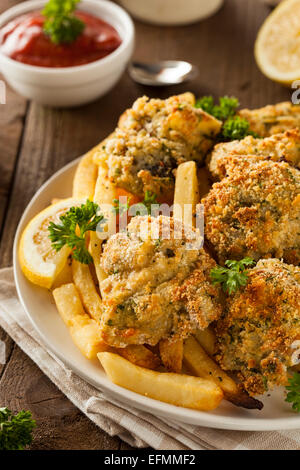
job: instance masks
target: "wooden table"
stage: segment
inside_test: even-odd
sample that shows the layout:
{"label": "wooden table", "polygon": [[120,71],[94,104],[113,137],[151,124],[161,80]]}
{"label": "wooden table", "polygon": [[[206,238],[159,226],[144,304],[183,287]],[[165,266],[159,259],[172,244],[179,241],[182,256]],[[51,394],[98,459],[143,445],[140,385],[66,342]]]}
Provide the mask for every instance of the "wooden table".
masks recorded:
{"label": "wooden table", "polygon": [[[136,22],[137,36],[135,58],[143,60],[170,59],[185,59],[199,66],[200,76],[193,82],[185,85],[161,89],[150,89],[134,84],[126,72],[112,93],[90,105],[71,110],[49,109],[27,101],[8,88],[6,105],[0,105],[0,216],[1,232],[0,267],[12,265],[12,250],[14,235],[18,222],[28,202],[37,190],[53,173],[78,156],[83,154],[112,131],[121,112],[139,96],[145,94],[163,98],[189,89],[197,95],[212,94],[217,97],[225,94],[238,96],[242,106],[257,107],[270,103],[290,99],[291,91],[269,81],[257,69],[253,56],[253,45],[258,28],[270,10],[260,0],[225,0],[225,5],[219,13],[204,22],[185,27],[160,28]],[[126,449],[131,448],[116,438],[111,438],[89,421],[50,381],[0,328],[0,339],[5,341],[7,346],[7,363],[0,367],[0,406],[7,406],[14,410],[31,409],[38,424],[32,449]],[[1,0],[0,12],[20,2],[16,0]]]}

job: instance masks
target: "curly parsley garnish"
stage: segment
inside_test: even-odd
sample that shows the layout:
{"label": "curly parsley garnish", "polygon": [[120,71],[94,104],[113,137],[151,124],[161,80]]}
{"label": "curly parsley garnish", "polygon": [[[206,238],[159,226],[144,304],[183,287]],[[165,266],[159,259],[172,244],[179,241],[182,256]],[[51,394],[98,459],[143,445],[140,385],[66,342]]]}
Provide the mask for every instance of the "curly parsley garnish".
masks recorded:
{"label": "curly parsley garnish", "polygon": [[210,273],[211,278],[214,284],[221,284],[222,288],[224,292],[228,292],[230,296],[234,292],[235,292],[241,287],[247,285],[248,276],[248,272],[246,268],[254,265],[255,263],[253,259],[249,257],[247,257],[239,261],[228,260],[224,263],[226,267],[218,266],[212,269]]}
{"label": "curly parsley garnish", "polygon": [[289,403],[292,403],[292,409],[296,411],[296,412],[300,412],[300,374],[298,373],[294,373],[292,377],[288,379],[288,381],[289,385],[286,386],[286,390],[288,391],[285,401]]}
{"label": "curly parsley garnish", "polygon": [[76,7],[80,0],[49,0],[42,12],[42,13],[46,18],[43,28],[44,33],[50,37],[52,42],[56,44],[66,43],[70,43],[76,40],[79,35],[81,34],[85,27],[85,23],[78,18],[74,14]]}
{"label": "curly parsley garnish", "polygon": [[99,206],[88,199],[85,204],[83,204],[79,207],[71,207],[64,215],[60,216],[61,225],[50,222],[48,227],[49,233],[49,237],[52,243],[52,247],[58,252],[64,246],[66,245],[73,249],[72,255],[75,259],[83,264],[89,264],[92,262],[92,258],[86,247],[86,236],[88,231],[96,231],[98,224],[103,224],[106,220],[102,214],[97,215],[97,213]]}
{"label": "curly parsley garnish", "polygon": [[222,133],[224,140],[230,141],[231,140],[240,140],[244,138],[248,135],[252,135],[253,137],[257,137],[257,134],[250,130],[250,124],[247,120],[242,118],[238,116],[233,117],[226,120],[223,126]]}
{"label": "curly parsley garnish", "polygon": [[223,126],[220,134],[218,137],[218,141],[223,141],[240,140],[244,138],[248,135],[257,136],[255,133],[250,130],[250,123],[246,120],[236,115],[237,108],[239,107],[239,102],[237,98],[226,96],[219,98],[219,104],[216,105],[212,96],[205,96],[197,100],[195,107],[203,109],[206,112],[223,122]]}
{"label": "curly parsley garnish", "polygon": [[226,96],[219,98],[219,103],[220,104],[216,105],[212,96],[204,96],[196,101],[196,108],[200,108],[220,120],[224,121],[230,117],[234,116],[239,105],[238,99],[234,97],[230,97]]}
{"label": "curly parsley garnish", "polygon": [[32,419],[31,411],[21,411],[15,415],[7,408],[0,408],[0,450],[24,450],[26,446],[31,444],[32,440],[32,432],[36,425],[36,421]]}

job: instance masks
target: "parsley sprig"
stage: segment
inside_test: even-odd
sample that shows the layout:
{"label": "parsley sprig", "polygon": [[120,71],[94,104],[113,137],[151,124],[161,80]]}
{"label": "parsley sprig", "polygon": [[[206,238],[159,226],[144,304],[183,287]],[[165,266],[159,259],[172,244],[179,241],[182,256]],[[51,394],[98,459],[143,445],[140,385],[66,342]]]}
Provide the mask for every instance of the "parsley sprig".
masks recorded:
{"label": "parsley sprig", "polygon": [[250,130],[250,124],[247,120],[242,118],[238,116],[233,117],[228,119],[224,123],[222,131],[223,139],[227,141],[236,140],[240,140],[244,138],[248,135],[252,135],[253,137],[257,137],[257,134]]}
{"label": "parsley sprig", "polygon": [[200,108],[212,115],[218,119],[224,121],[230,117],[234,116],[239,105],[239,102],[237,98],[233,97],[224,96],[219,98],[219,103],[220,104],[216,105],[212,96],[205,96],[197,100],[196,105],[197,108]]}
{"label": "parsley sprig", "polygon": [[246,120],[236,115],[237,108],[239,107],[239,102],[237,98],[226,96],[219,98],[219,104],[215,104],[214,100],[212,96],[204,96],[197,101],[195,106],[202,109],[223,122],[223,126],[220,135],[218,136],[218,140],[223,141],[240,140],[249,135],[257,136],[254,132],[250,130],[250,123]]}
{"label": "parsley sprig", "polygon": [[79,35],[81,34],[85,27],[85,23],[75,16],[76,7],[80,0],[49,0],[42,12],[42,13],[46,18],[43,28],[44,33],[50,36],[52,42],[56,44],[66,43],[70,43],[76,40]]}
{"label": "parsley sprig", "polygon": [[211,270],[210,274],[213,284],[221,284],[222,288],[224,292],[228,292],[230,295],[235,292],[241,287],[247,285],[248,276],[248,272],[246,268],[254,265],[255,263],[253,259],[249,257],[247,257],[239,261],[231,260],[227,260],[225,263],[225,267],[219,266],[216,267]]}
{"label": "parsley sprig", "polygon": [[31,411],[21,411],[17,414],[13,415],[12,411],[7,408],[0,408],[0,450],[23,450],[26,446],[31,444],[32,440],[32,432],[36,425],[36,421],[32,419]]}
{"label": "parsley sprig", "polygon": [[289,403],[292,403],[292,409],[296,411],[296,412],[300,412],[300,374],[298,373],[294,373],[292,377],[288,379],[288,384],[286,388],[288,392],[285,401]]}
{"label": "parsley sprig", "polygon": [[86,236],[88,231],[96,231],[98,224],[104,224],[106,220],[102,214],[97,215],[97,213],[99,206],[88,199],[85,204],[83,204],[79,207],[71,207],[64,215],[60,216],[61,224],[50,223],[48,227],[49,233],[49,237],[52,243],[52,247],[57,251],[60,251],[63,246],[67,245],[73,250],[72,255],[75,259],[83,264],[89,264],[92,262],[92,258],[86,247]]}

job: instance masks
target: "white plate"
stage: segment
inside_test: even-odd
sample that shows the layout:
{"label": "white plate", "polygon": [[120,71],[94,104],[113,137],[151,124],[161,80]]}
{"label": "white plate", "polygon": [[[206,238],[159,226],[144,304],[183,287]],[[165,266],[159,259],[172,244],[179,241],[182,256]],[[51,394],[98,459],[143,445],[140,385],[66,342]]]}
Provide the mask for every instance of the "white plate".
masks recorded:
{"label": "white plate", "polygon": [[174,406],[142,396],[115,385],[110,382],[98,362],[85,359],[74,345],[71,339],[67,329],[56,310],[51,293],[45,289],[39,288],[30,283],[22,274],[17,257],[17,248],[20,235],[24,227],[31,218],[49,204],[52,198],[56,197],[60,198],[69,197],[72,192],[72,182],[77,160],[64,167],[50,178],[40,189],[32,199],[24,213],[17,229],[14,245],[14,273],[18,294],[26,312],[47,347],[69,368],[88,382],[121,402],[166,418],[208,427],[236,430],[259,430],[300,429],[300,415],[295,414],[284,400],[284,389],[277,389],[271,396],[263,399],[265,405],[262,411],[244,409],[235,407],[224,400],[220,407],[213,412],[203,412]]}

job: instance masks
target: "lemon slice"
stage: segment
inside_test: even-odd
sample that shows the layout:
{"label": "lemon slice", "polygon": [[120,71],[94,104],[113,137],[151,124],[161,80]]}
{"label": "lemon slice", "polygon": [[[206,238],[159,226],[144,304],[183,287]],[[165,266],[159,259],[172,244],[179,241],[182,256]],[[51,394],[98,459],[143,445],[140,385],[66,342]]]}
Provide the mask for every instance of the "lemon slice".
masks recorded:
{"label": "lemon slice", "polygon": [[33,283],[39,286],[47,288],[51,288],[54,280],[64,267],[71,250],[69,247],[65,246],[58,252],[53,249],[49,237],[48,227],[50,222],[59,223],[59,217],[65,213],[71,206],[78,206],[86,202],[82,199],[74,198],[68,198],[51,205],[35,216],[27,225],[22,234],[19,246],[19,260],[21,268],[25,276]]}
{"label": "lemon slice", "polygon": [[258,34],[255,45],[255,57],[259,68],[268,78],[286,85],[290,85],[294,81],[300,78],[300,0],[284,0],[268,17],[263,24]]}

